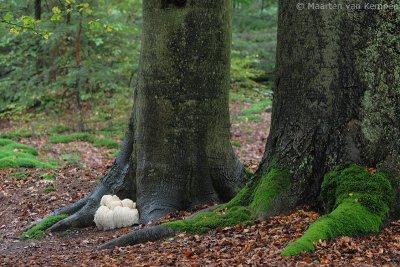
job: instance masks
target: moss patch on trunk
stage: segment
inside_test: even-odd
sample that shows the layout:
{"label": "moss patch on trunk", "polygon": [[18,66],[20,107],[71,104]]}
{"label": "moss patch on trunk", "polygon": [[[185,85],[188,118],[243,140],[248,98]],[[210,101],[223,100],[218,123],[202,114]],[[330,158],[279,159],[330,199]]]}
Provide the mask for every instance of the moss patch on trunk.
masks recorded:
{"label": "moss patch on trunk", "polygon": [[60,215],[54,216],[50,216],[48,217],[38,224],[25,232],[21,234],[21,237],[27,239],[35,239],[40,238],[44,236],[44,231],[59,221],[64,219],[68,217],[68,215],[62,214]]}
{"label": "moss patch on trunk", "polygon": [[395,180],[391,178],[388,174],[378,171],[369,171],[365,168],[352,164],[337,167],[326,175],[322,184],[321,198],[325,208],[330,213],[322,217],[310,226],[301,238],[287,245],[281,255],[288,256],[298,255],[300,252],[307,251],[311,252],[315,250],[314,242],[321,240],[335,238],[339,236],[365,234],[379,232],[385,218],[387,218],[395,201]]}

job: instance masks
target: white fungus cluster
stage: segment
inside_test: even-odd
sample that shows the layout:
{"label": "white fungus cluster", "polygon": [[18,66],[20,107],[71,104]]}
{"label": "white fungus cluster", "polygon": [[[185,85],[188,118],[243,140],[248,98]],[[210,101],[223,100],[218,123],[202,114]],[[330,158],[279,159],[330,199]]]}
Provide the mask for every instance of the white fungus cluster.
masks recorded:
{"label": "white fungus cluster", "polygon": [[134,224],[138,224],[139,220],[139,214],[136,208],[136,203],[129,199],[125,199],[121,201],[116,195],[104,195],[100,202],[100,206],[96,212],[94,217],[94,221],[96,225],[99,230],[108,230],[118,228],[126,227],[130,226]]}

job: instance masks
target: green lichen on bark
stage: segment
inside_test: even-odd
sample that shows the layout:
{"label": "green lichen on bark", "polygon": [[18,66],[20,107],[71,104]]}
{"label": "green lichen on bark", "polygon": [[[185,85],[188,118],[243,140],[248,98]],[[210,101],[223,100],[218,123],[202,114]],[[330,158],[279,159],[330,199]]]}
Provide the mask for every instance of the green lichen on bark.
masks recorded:
{"label": "green lichen on bark", "polygon": [[25,232],[21,234],[21,237],[27,239],[36,239],[44,237],[44,231],[59,221],[60,221],[68,217],[68,215],[62,214],[60,215],[54,216],[50,216],[48,217],[40,223]]}
{"label": "green lichen on bark", "polygon": [[175,229],[177,229],[191,233],[205,233],[212,229],[219,227],[225,227],[239,224],[248,225],[252,224],[260,212],[267,212],[271,206],[273,199],[289,186],[291,180],[291,176],[288,171],[276,168],[272,168],[264,175],[253,179],[229,202],[220,206],[214,211],[201,213],[191,219],[166,223],[162,225]]}
{"label": "green lichen on bark", "polygon": [[[366,142],[367,156],[371,161],[378,162],[384,162],[388,156],[395,156],[400,154],[400,122],[398,119],[400,112],[400,10],[396,9],[384,9],[375,11],[373,18],[376,22],[367,27],[360,25],[359,33],[369,34],[370,37],[361,42],[363,49],[355,51],[356,57],[356,67],[364,87],[366,88],[362,101],[362,132]],[[380,3],[387,4],[398,4],[398,1],[392,0],[381,0]]]}
{"label": "green lichen on bark", "polygon": [[314,242],[321,240],[335,238],[339,236],[365,234],[378,232],[380,228],[392,209],[395,201],[395,181],[387,174],[379,171],[375,173],[370,173],[366,169],[356,165],[352,164],[337,167],[332,171],[325,175],[321,188],[321,199],[326,210],[331,213],[323,216],[310,226],[301,238],[293,242],[286,246],[282,253],[283,256],[291,256],[296,255],[303,251],[309,251],[311,252],[315,250]]}

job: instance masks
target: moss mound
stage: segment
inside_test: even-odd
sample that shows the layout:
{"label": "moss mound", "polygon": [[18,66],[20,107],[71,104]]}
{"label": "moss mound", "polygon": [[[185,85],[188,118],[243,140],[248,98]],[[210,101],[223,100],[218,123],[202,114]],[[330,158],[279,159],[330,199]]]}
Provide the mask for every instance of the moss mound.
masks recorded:
{"label": "moss mound", "polygon": [[22,144],[17,143],[12,140],[6,139],[0,139],[0,168],[17,168],[21,167],[32,168],[51,168],[55,167],[51,165],[38,160],[36,157],[39,154],[35,148]]}
{"label": "moss mound", "polygon": [[56,135],[51,137],[49,140],[52,143],[68,143],[76,141],[81,141],[93,143],[95,140],[95,136],[91,134],[87,133],[71,133],[73,134]]}
{"label": "moss mound", "polygon": [[14,141],[9,139],[1,138],[0,139],[0,146],[3,146],[8,145],[14,143]]}
{"label": "moss mound", "polygon": [[94,143],[94,146],[98,147],[115,148],[119,148],[120,144],[112,139],[102,138],[99,139],[96,139]]}
{"label": "moss mound", "polygon": [[231,201],[218,207],[215,211],[201,213],[191,219],[171,222],[163,224],[165,226],[182,231],[185,231],[191,233],[205,233],[212,229],[223,227],[233,226],[239,224],[248,225],[252,224],[259,213],[268,211],[274,198],[281,192],[289,186],[291,179],[290,172],[276,168],[271,168],[266,175],[252,179]]}
{"label": "moss mound", "polygon": [[325,176],[321,189],[321,198],[325,208],[328,212],[332,211],[327,215],[323,216],[310,226],[301,238],[287,245],[281,254],[284,256],[290,256],[297,255],[303,251],[309,251],[311,252],[315,250],[314,243],[320,240],[336,238],[337,236],[365,234],[378,232],[384,220],[388,215],[394,203],[395,197],[395,181],[389,176],[382,172],[370,173],[364,168],[353,164],[349,165],[339,166]]}
{"label": "moss mound", "polygon": [[35,239],[39,238],[44,237],[44,231],[59,221],[64,219],[68,217],[68,215],[62,214],[63,215],[51,216],[50,216],[46,218],[41,222],[35,226],[25,232],[21,234],[21,237],[27,239]]}

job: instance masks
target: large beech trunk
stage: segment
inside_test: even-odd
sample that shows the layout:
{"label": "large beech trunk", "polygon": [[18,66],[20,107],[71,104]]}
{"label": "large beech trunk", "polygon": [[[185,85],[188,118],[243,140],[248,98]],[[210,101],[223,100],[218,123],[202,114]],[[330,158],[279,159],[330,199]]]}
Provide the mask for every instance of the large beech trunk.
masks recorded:
{"label": "large beech trunk", "polygon": [[395,1],[358,1],[363,10],[350,11],[340,0],[344,8],[323,10],[311,9],[306,0],[305,10],[298,10],[293,0],[280,0],[279,13],[278,40],[276,76],[276,85],[273,104],[272,127],[259,173],[267,172],[268,167],[274,164],[291,171],[293,179],[290,187],[275,199],[273,207],[266,216],[290,210],[301,204],[316,204],[324,174],[335,166],[348,162],[353,162],[363,166],[378,167],[386,171],[399,178],[400,160],[400,31],[399,10],[387,9],[377,10],[366,8],[364,4],[387,3]]}
{"label": "large beech trunk", "polygon": [[93,215],[99,204],[100,198],[105,194],[116,194],[121,197],[127,197],[136,200],[142,223],[157,219],[169,212],[191,208],[199,204],[229,200],[240,190],[244,183],[245,175],[243,165],[237,160],[230,143],[230,128],[228,98],[229,82],[231,31],[231,0],[225,0],[192,0],[184,1],[148,0],[143,2],[143,30],[139,77],[134,99],[134,106],[127,133],[121,151],[112,168],[97,188],[86,198],[68,207],[58,210],[54,214],[66,213],[72,216],[52,226],[52,230],[60,230],[70,227],[80,227],[93,224]]}

